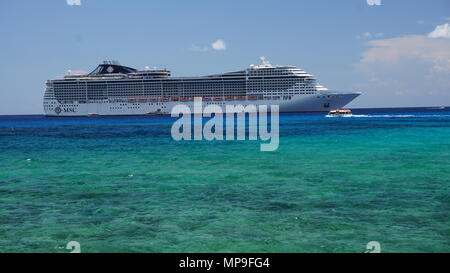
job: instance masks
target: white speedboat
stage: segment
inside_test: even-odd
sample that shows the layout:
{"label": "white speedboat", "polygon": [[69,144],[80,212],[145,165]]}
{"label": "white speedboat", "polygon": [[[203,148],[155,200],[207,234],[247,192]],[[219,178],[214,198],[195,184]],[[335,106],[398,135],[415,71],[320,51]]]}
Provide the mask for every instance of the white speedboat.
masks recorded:
{"label": "white speedboat", "polygon": [[338,109],[330,111],[326,117],[348,117],[352,116],[351,110],[347,109]]}

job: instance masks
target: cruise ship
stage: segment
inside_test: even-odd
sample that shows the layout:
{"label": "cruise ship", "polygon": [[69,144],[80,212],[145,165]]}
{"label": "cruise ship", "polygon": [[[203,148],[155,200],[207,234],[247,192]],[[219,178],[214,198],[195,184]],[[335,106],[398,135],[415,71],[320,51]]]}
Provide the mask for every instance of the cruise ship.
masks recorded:
{"label": "cruise ship", "polygon": [[44,96],[44,109],[46,116],[79,116],[102,115],[129,115],[170,114],[173,107],[179,104],[184,104],[193,109],[194,99],[202,98],[203,105],[214,104],[219,106],[226,112],[226,105],[279,105],[279,112],[299,112],[322,111],[326,112],[343,107],[361,94],[357,92],[334,92],[317,83],[314,76],[294,66],[273,66],[262,56],[262,65],[252,65],[244,70],[206,76],[190,77],[172,77],[170,71],[165,69],[151,69],[147,67],[143,70],[137,70],[133,68],[121,65],[116,61],[106,61],[90,73],[81,75],[68,74],[61,79],[47,80]]}

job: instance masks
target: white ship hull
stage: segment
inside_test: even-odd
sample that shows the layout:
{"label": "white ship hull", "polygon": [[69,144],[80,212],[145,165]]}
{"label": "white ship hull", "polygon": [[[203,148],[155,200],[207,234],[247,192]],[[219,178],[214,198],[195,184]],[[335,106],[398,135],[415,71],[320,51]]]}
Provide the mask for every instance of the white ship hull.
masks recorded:
{"label": "white ship hull", "polygon": [[[114,102],[106,101],[85,103],[81,104],[76,102],[68,104],[61,104],[56,100],[47,98],[44,102],[45,116],[58,116],[62,117],[75,116],[90,116],[94,115],[105,116],[132,115],[145,115],[155,113],[170,114],[173,107],[180,104],[187,105],[193,111],[194,101],[173,101],[153,102],[149,100],[118,102]],[[222,107],[223,112],[226,112],[226,105],[253,105],[257,106],[262,105],[279,105],[279,112],[327,112],[334,109],[342,108],[356,98],[361,93],[340,93],[324,92],[324,93],[296,95],[288,100],[217,100],[211,99],[202,101],[204,107],[207,105],[214,104]]]}

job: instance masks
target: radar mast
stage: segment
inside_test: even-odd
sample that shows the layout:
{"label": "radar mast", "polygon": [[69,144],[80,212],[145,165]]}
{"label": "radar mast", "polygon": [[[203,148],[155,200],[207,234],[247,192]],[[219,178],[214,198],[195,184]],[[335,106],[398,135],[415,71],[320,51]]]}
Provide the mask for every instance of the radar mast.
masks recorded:
{"label": "radar mast", "polygon": [[265,67],[272,67],[272,66],[268,60],[267,60],[265,56],[261,56],[260,59],[262,63],[262,66]]}

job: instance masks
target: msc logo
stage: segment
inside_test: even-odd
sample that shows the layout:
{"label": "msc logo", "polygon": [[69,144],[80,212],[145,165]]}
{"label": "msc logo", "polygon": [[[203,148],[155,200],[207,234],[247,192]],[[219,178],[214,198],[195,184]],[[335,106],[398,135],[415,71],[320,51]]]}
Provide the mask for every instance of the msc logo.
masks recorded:
{"label": "msc logo", "polygon": [[380,6],[381,4],[381,0],[366,0],[368,5],[373,6]]}
{"label": "msc logo", "polygon": [[56,107],[54,110],[57,115],[58,113],[58,115],[63,112],[66,113],[74,113],[76,112],[75,108],[66,108]]}

